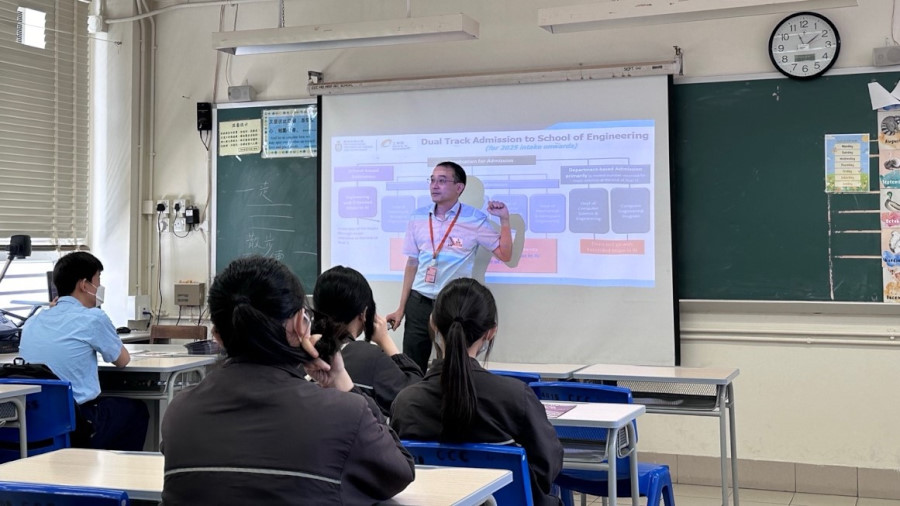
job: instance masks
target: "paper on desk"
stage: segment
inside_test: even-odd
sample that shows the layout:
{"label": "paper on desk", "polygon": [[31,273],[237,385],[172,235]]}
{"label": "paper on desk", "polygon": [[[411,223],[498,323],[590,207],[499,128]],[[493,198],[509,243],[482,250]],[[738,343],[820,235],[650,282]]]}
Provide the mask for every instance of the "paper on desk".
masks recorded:
{"label": "paper on desk", "polygon": [[563,404],[543,403],[548,419],[555,419],[569,411],[576,406],[572,404]]}

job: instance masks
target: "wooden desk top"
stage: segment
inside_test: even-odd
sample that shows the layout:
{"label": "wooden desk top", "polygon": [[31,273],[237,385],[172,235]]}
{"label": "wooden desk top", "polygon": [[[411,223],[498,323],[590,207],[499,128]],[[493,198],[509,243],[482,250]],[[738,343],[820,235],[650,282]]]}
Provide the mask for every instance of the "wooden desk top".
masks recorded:
{"label": "wooden desk top", "polygon": [[[127,491],[129,498],[156,501],[160,500],[163,486],[164,457],[159,453],[123,452],[69,448],[7,463],[0,465],[0,480],[42,484],[51,484],[107,488]],[[386,503],[395,505],[469,506],[479,504],[488,496],[512,481],[511,472],[504,470],[416,466],[416,480],[405,490]]]}
{"label": "wooden desk top", "polygon": [[596,364],[584,368],[574,373],[572,378],[579,379],[644,381],[654,382],[726,385],[731,383],[739,373],[739,369],[721,368],[699,368],[668,366],[649,366],[602,364]]}
{"label": "wooden desk top", "polygon": [[585,367],[583,364],[549,364],[527,363],[516,363],[488,361],[484,368],[491,370],[513,371],[517,372],[535,373],[543,378],[552,379],[567,379],[572,377],[573,373]]}
{"label": "wooden desk top", "polygon": [[548,418],[551,424],[555,426],[571,426],[616,429],[623,427],[642,414],[646,413],[646,406],[638,404],[621,404],[566,402],[560,401],[540,401],[546,405],[574,406],[575,407],[555,418]]}
{"label": "wooden desk top", "polygon": [[163,480],[163,458],[161,454],[149,453],[132,453],[68,448],[28,458],[13,461],[0,465],[0,480],[29,483],[68,485],[116,489],[126,491],[131,499],[160,500]]}
{"label": "wooden desk top", "polygon": [[498,469],[486,469],[416,466],[416,479],[406,489],[393,498],[380,504],[419,506],[424,505],[447,506],[473,506],[480,505],[491,495],[507,484],[512,483],[512,475],[510,471]]}

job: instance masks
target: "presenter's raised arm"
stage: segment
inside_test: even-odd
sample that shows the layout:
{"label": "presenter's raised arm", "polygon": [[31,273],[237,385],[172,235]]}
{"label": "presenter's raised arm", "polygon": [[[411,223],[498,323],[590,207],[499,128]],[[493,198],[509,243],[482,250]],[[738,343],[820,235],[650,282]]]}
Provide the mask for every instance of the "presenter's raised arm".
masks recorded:
{"label": "presenter's raised arm", "polygon": [[488,211],[491,215],[499,217],[501,226],[500,235],[500,244],[492,251],[495,257],[504,262],[508,262],[512,256],[512,239],[508,207],[502,202],[498,201],[489,201],[487,207]]}
{"label": "presenter's raised arm", "polygon": [[418,258],[414,257],[408,257],[404,273],[403,282],[401,290],[401,297],[398,309],[394,312],[389,314],[385,317],[386,321],[391,325],[391,329],[397,329],[402,322],[405,312],[405,308],[411,289],[419,265]]}

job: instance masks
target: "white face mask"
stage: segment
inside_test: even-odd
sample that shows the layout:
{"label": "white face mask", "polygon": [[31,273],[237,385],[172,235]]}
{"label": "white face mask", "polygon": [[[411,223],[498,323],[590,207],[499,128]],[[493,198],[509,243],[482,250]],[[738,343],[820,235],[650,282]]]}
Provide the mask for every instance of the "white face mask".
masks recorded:
{"label": "white face mask", "polygon": [[489,341],[485,338],[482,345],[478,351],[476,355],[477,356],[479,356],[486,352],[489,346]]}
{"label": "white face mask", "polygon": [[89,282],[88,283],[96,289],[95,298],[95,302],[94,307],[100,307],[104,301],[105,291],[105,287],[101,284],[96,286]]}

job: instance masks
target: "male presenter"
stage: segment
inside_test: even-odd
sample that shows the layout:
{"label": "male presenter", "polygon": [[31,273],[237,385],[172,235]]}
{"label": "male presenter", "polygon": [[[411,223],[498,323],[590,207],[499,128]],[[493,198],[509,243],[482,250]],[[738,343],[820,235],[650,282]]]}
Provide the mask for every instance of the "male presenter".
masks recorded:
{"label": "male presenter", "polygon": [[450,160],[435,165],[430,180],[430,192],[434,205],[416,209],[408,223],[403,251],[408,257],[404,273],[400,304],[397,310],[385,318],[392,328],[397,328],[405,316],[403,352],[419,365],[422,370],[426,371],[432,347],[428,331],[429,320],[435,297],[446,284],[454,279],[471,276],[478,247],[487,248],[499,260],[506,262],[512,257],[512,242],[508,209],[503,202],[489,201],[487,209],[490,214],[500,218],[501,227],[499,233],[492,227],[486,214],[458,201],[466,186],[466,173],[460,165]]}

